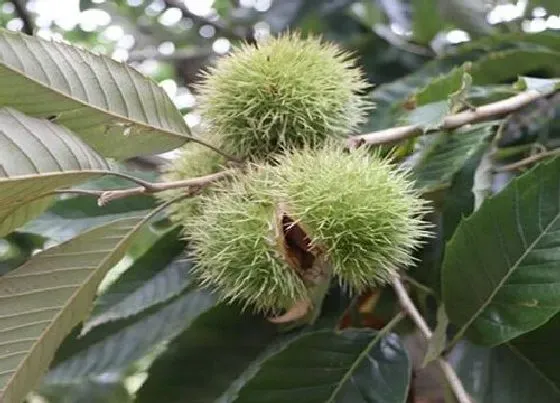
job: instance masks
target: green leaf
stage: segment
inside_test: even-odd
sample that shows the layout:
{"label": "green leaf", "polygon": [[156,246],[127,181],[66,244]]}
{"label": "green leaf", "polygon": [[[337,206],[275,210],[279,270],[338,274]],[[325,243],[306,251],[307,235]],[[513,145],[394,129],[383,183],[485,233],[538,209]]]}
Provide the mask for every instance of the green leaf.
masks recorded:
{"label": "green leaf", "polygon": [[474,202],[473,207],[474,211],[477,211],[485,200],[492,194],[493,190],[492,188],[493,184],[493,167],[492,150],[489,148],[484,152],[476,169],[474,172],[472,188],[472,193],[474,197]]}
{"label": "green leaf", "polygon": [[449,360],[473,401],[479,403],[525,403],[529,402],[542,403],[555,403],[560,401],[560,391],[535,364],[521,354],[509,343],[493,348],[472,345],[465,341],[461,341],[449,355]]}
{"label": "green leaf", "polygon": [[[38,235],[47,238],[52,242],[63,242],[90,228],[108,223],[115,220],[145,213],[156,206],[153,196],[142,194],[114,200],[103,206],[99,206],[96,198],[88,195],[68,197],[57,200],[45,212],[35,219],[26,223],[19,231]],[[99,184],[95,190],[107,190],[113,188],[112,184],[118,183],[120,190],[136,186],[130,182],[113,176],[100,177]]]}
{"label": "green leaf", "polygon": [[416,183],[416,187],[420,189],[424,192],[430,192],[450,185],[453,177],[465,164],[471,157],[481,150],[492,133],[492,126],[485,124],[460,128],[450,132],[440,132],[434,135],[436,140],[427,149],[422,151],[419,159],[413,167],[414,176]]}
{"label": "green leaf", "polygon": [[67,334],[89,311],[91,302],[95,295],[100,282],[109,269],[123,257],[129,243],[144,221],[144,217],[135,217],[114,222],[87,232],[67,242],[41,252],[36,255],[24,265],[0,277],[0,361],[0,401],[11,402],[21,401],[29,390],[36,384],[42,374],[47,368],[58,346]]}
{"label": "green leaf", "polygon": [[488,8],[485,0],[471,0],[467,2],[460,0],[444,0],[439,2],[441,12],[445,20],[451,22],[455,26],[468,32],[476,35],[491,34],[495,32],[495,28],[488,22],[487,17]]}
{"label": "green leaf", "polygon": [[43,197],[48,193],[59,188],[71,186],[80,182],[109,173],[109,164],[100,156],[67,129],[45,120],[29,117],[9,108],[0,108],[0,236],[4,235],[38,215],[47,208],[51,201],[51,197]]}
{"label": "green leaf", "polygon": [[420,126],[425,131],[436,129],[442,125],[445,117],[450,113],[450,106],[447,100],[434,102],[418,107],[408,113],[405,117],[406,124]]}
{"label": "green leaf", "polygon": [[529,6],[534,8],[539,7],[544,7],[546,10],[548,15],[555,15],[560,14],[560,3],[559,3],[555,0],[530,0],[529,2]]}
{"label": "green leaf", "polygon": [[28,259],[32,256],[34,252],[44,248],[45,244],[45,239],[39,236],[32,234],[13,232],[7,236],[0,240],[0,250],[2,251],[0,254],[0,276],[20,266]]}
{"label": "green leaf", "polygon": [[434,235],[424,245],[418,255],[419,261],[409,274],[422,284],[432,289],[435,293],[437,298],[441,299],[441,269],[445,244],[453,235],[461,220],[472,213],[474,204],[474,196],[472,190],[475,171],[480,164],[481,159],[485,149],[481,149],[465,162],[464,166],[453,177],[450,187],[445,191],[443,205],[439,210],[436,206],[436,210],[425,218],[436,225],[433,231]]}
{"label": "green leaf", "polygon": [[460,327],[456,340],[464,333],[474,342],[489,345],[499,344],[532,330],[544,323],[560,310],[560,273],[557,269],[560,226],[560,157],[550,162],[541,164],[525,174],[515,179],[501,192],[484,202],[478,211],[462,222],[446,247],[442,274],[443,298],[450,321]]}
{"label": "green leaf", "polygon": [[294,339],[278,352],[263,362],[258,372],[240,390],[235,402],[242,403],[259,402],[280,403],[291,402],[364,402],[405,402],[410,379],[411,363],[397,335],[355,330],[339,332],[325,330],[302,334]]}
{"label": "green leaf", "polygon": [[[541,70],[553,76],[560,76],[560,67],[557,62],[560,56],[560,52],[542,49],[514,49],[508,50],[493,52],[486,55],[475,62],[471,64],[471,73],[474,83],[478,85],[485,84],[493,84],[508,80],[517,78],[517,76],[537,70]],[[505,70],[504,66],[511,66]]]}
{"label": "green leaf", "polygon": [[308,18],[313,14],[317,14],[324,18],[342,9],[352,3],[352,0],[338,0],[334,1],[316,0],[284,0],[279,2],[273,2],[266,14],[266,20],[269,24],[272,31],[276,33],[284,31],[287,27],[295,27],[302,24]]}
{"label": "green leaf", "polygon": [[519,49],[547,49],[556,51],[560,51],[560,43],[558,42],[559,34],[552,30],[548,30],[538,33],[512,32],[482,37],[477,40],[464,43],[459,48],[459,52],[468,52],[474,50],[481,50],[487,53],[492,51],[518,48]]}
{"label": "green leaf", "polygon": [[177,295],[192,283],[190,272],[192,265],[192,260],[181,254],[185,248],[185,243],[179,239],[179,229],[169,231],[159,239],[141,256],[113,283],[99,296],[95,302],[92,314],[84,326],[83,333],[87,332],[90,328],[109,321],[125,318],[136,314],[152,306],[166,301]]}
{"label": "green leaf", "polygon": [[485,150],[481,149],[465,162],[463,168],[454,175],[451,186],[445,196],[442,212],[443,216],[443,238],[445,242],[451,239],[457,227],[463,218],[471,214],[474,207],[474,195],[472,191],[476,169],[480,166],[480,162]]}
{"label": "green leaf", "polygon": [[119,63],[105,56],[98,55],[64,43],[51,42],[17,33],[0,30],[0,106],[11,106],[29,115],[40,117],[53,117],[55,122],[69,128],[102,155],[122,159],[135,156],[169,151],[181,145],[190,138],[190,133],[182,116],[162,89],[153,82],[125,64]]}
{"label": "green leaf", "polygon": [[536,90],[545,93],[549,93],[554,91],[560,89],[560,78],[548,79],[529,77],[519,77],[518,81],[514,85],[517,89],[522,90]]}
{"label": "green leaf", "polygon": [[558,343],[558,336],[560,333],[560,316],[558,313],[547,323],[533,331],[525,334],[515,339],[509,343],[509,348],[514,352],[521,356],[535,368],[548,382],[554,386],[560,396],[560,373],[558,370],[558,363],[560,359],[560,343]]}
{"label": "green leaf", "polygon": [[[248,313],[242,313],[237,307],[221,304],[200,316],[186,331],[169,345],[165,353],[158,357],[149,370],[148,378],[137,394],[137,403],[150,403],[155,401],[201,403],[215,401],[278,336],[275,326],[268,322],[261,316],[254,316]],[[196,371],[186,371],[187,368],[196,368]]]}
{"label": "green leaf", "polygon": [[92,381],[80,382],[75,385],[75,389],[69,391],[68,388],[55,385],[49,388],[45,388],[41,391],[41,395],[47,398],[49,402],[64,403],[80,403],[84,402],[91,403],[133,403],[134,400],[125,386],[122,382],[114,382],[102,380],[100,381]]}
{"label": "green leaf", "polygon": [[413,33],[414,39],[420,43],[429,44],[438,32],[444,29],[444,24],[439,11],[439,0],[413,0],[412,4],[413,6]]}
{"label": "green leaf", "polygon": [[456,67],[447,73],[439,76],[431,81],[423,88],[415,94],[415,100],[417,105],[421,106],[429,103],[447,99],[450,94],[460,89],[463,80],[464,68],[460,67]]}
{"label": "green leaf", "polygon": [[109,372],[122,377],[139,360],[150,354],[155,354],[162,344],[170,341],[187,328],[200,315],[212,307],[215,303],[215,298],[207,292],[191,288],[173,300],[152,311],[146,311],[128,320],[113,322],[98,326],[77,341],[77,348],[71,356],[60,362],[44,377],[42,388],[49,388],[56,385],[73,389],[78,382],[96,380],[101,374]]}
{"label": "green leaf", "polygon": [[[504,81],[517,79],[518,76],[537,70],[543,70],[555,77],[560,75],[560,68],[557,62],[560,50],[558,36],[549,32],[539,34],[516,34],[500,35],[471,43],[461,46],[456,52],[425,64],[423,67],[405,77],[380,86],[371,94],[372,99],[376,104],[376,108],[370,115],[370,123],[364,130],[382,129],[394,125],[404,102],[417,91],[426,87],[422,92],[426,100],[433,98],[439,98],[443,95],[441,90],[452,85],[457,73],[453,70],[459,64],[471,61],[471,74],[475,85],[500,83]],[[432,91],[427,87],[433,79],[441,83],[435,83]],[[450,74],[449,78],[440,76]],[[504,64],[510,68],[504,69]]]}

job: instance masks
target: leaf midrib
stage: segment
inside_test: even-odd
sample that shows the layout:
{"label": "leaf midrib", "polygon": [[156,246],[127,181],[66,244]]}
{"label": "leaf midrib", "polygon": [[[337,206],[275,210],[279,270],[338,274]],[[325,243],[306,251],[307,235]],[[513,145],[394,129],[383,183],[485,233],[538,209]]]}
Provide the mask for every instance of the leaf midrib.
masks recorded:
{"label": "leaf midrib", "polygon": [[325,403],[333,403],[338,394],[344,385],[348,382],[364,359],[368,356],[370,351],[373,347],[376,344],[400,322],[404,318],[404,314],[397,314],[387,325],[380,330],[377,334],[366,346],[338,383],[336,387],[331,394],[328,400],[325,401]]}
{"label": "leaf midrib", "polygon": [[102,169],[98,170],[92,169],[86,170],[79,170],[55,171],[40,173],[26,174],[14,176],[4,177],[0,177],[0,184],[8,182],[15,182],[23,180],[31,179],[44,178],[50,178],[58,176],[70,176],[84,174],[107,175],[118,175],[118,172],[107,170]]}

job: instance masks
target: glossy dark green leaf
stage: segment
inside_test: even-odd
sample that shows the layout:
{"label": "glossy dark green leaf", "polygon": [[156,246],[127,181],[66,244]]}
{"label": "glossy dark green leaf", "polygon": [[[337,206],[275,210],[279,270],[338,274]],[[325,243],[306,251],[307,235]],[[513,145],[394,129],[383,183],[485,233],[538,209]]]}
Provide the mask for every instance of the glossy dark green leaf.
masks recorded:
{"label": "glossy dark green leaf", "polygon": [[463,218],[467,217],[472,213],[474,206],[474,198],[473,189],[475,173],[480,164],[481,158],[485,151],[484,147],[473,155],[454,176],[451,185],[446,193],[442,210],[443,220],[443,238],[445,242],[451,239],[457,227]]}
{"label": "glossy dark green leaf", "polygon": [[75,389],[70,390],[66,387],[62,387],[57,385],[41,390],[41,396],[47,398],[49,402],[64,403],[83,403],[87,400],[87,403],[133,403],[134,399],[130,394],[123,381],[118,380],[114,382],[108,381],[87,381],[82,381],[75,385]]}
{"label": "glossy dark green leaf", "polygon": [[468,160],[485,146],[486,142],[492,133],[492,126],[484,124],[480,125],[469,126],[457,129],[450,132],[440,132],[434,135],[435,139],[427,149],[421,151],[419,158],[413,167],[414,176],[417,188],[425,192],[433,191],[450,185],[453,177],[465,164]]}
{"label": "glossy dark green leaf", "polygon": [[491,348],[473,345],[467,342],[460,342],[449,356],[449,360],[455,369],[465,388],[475,403],[555,403],[560,401],[560,390],[531,360],[519,353],[519,351],[509,343],[501,346]]}
{"label": "glossy dark green leaf", "polygon": [[261,316],[254,316],[248,313],[242,313],[234,306],[220,305],[202,315],[181,335],[168,346],[166,351],[154,362],[149,371],[147,380],[137,394],[137,403],[151,403],[155,401],[164,401],[168,403],[202,403],[215,401],[276,338],[280,337],[273,325],[269,323]]}
{"label": "glossy dark green leaf", "polygon": [[78,382],[95,379],[104,373],[109,372],[123,375],[138,360],[153,352],[164,343],[170,341],[190,325],[198,316],[212,307],[214,303],[214,298],[206,292],[192,289],[157,309],[120,322],[112,322],[98,327],[78,341],[79,349],[48,372],[43,381],[43,387],[63,386],[73,389]]}
{"label": "glossy dark green leaf", "polygon": [[93,327],[109,321],[125,318],[136,314],[155,305],[162,303],[177,295],[192,283],[190,272],[192,261],[184,255],[185,243],[179,239],[179,228],[169,231],[160,238],[141,256],[114,282],[96,299],[91,316],[84,326],[84,332]]}
{"label": "glossy dark green leaf", "polygon": [[560,157],[550,162],[541,164],[527,173],[513,180],[504,190],[482,204],[479,210],[461,223],[446,248],[442,274],[443,298],[450,321],[459,327],[459,335],[465,334],[475,342],[490,345],[500,344],[542,325],[560,310],[560,273],[557,269],[559,259],[560,237]]}
{"label": "glossy dark green leaf", "polygon": [[265,402],[271,403],[300,402],[310,403],[337,402],[360,403],[358,402],[385,403],[405,402],[410,379],[411,365],[406,352],[395,334],[386,335],[369,331],[350,330],[337,333],[328,330],[306,333],[295,338],[282,349],[265,360],[256,374],[242,387],[234,401],[238,403]]}
{"label": "glossy dark green leaf", "polygon": [[45,245],[45,239],[36,235],[17,232],[13,232],[6,237],[0,240],[0,250],[2,251],[0,254],[0,276],[18,267],[31,257],[35,250],[43,249]]}
{"label": "glossy dark green leaf", "polygon": [[509,344],[509,348],[521,356],[528,362],[546,379],[554,386],[560,395],[560,371],[558,371],[558,365],[560,358],[560,344],[558,341],[558,335],[560,335],[560,316],[558,313],[547,323],[533,331],[525,334],[513,340]]}

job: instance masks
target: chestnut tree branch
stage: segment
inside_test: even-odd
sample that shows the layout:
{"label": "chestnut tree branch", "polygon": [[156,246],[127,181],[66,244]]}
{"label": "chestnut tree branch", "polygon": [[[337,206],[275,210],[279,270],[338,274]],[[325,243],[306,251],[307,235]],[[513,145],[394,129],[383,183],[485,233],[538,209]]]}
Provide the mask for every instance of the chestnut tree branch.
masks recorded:
{"label": "chestnut tree branch", "polygon": [[504,165],[500,167],[496,167],[494,171],[497,172],[503,172],[514,171],[532,164],[544,159],[555,156],[560,155],[560,149],[559,148],[551,150],[540,152],[520,160],[514,163]]}
{"label": "chestnut tree branch", "polygon": [[[400,304],[403,309],[413,321],[420,331],[427,342],[432,338],[432,332],[412,301],[399,277],[395,276],[392,283]],[[463,387],[462,383],[449,363],[442,358],[438,358],[437,362],[441,369],[455,396],[459,403],[472,403],[472,401]]]}
{"label": "chestnut tree branch", "polygon": [[191,137],[189,140],[198,144],[202,146],[206,147],[227,159],[229,161],[236,163],[242,163],[242,160],[234,156],[228,154],[223,151],[219,148],[208,143],[207,143],[200,139],[195,137]]}
{"label": "chestnut tree branch", "polygon": [[11,0],[11,2],[14,6],[15,11],[17,16],[21,19],[23,23],[23,27],[22,31],[28,35],[33,35],[34,31],[34,24],[30,15],[27,11],[25,7],[26,1],[20,0]]}
{"label": "chestnut tree branch", "polygon": [[[133,188],[119,190],[97,191],[75,190],[61,190],[56,193],[64,193],[87,194],[98,197],[98,204],[104,205],[113,200],[140,194],[151,194],[171,189],[186,188],[198,188],[203,187],[230,175],[233,171],[232,169],[183,181],[152,183],[127,175],[119,173],[111,173],[140,185]],[[456,114],[447,116],[439,129],[454,129],[465,125],[499,117],[515,111],[538,99],[550,95],[534,90],[529,90],[503,100]],[[364,144],[372,145],[389,143],[416,136],[423,132],[423,128],[417,124],[386,129],[368,134],[350,137],[347,142],[349,148],[353,149]],[[560,153],[557,149],[529,157],[514,164],[504,166],[498,169],[502,171],[514,170],[542,159]],[[194,141],[215,151],[232,161],[239,164],[241,161],[225,154],[217,148],[195,138]]]}
{"label": "chestnut tree branch", "polygon": [[111,175],[120,177],[131,181],[141,186],[126,189],[108,190],[104,191],[75,189],[67,189],[57,190],[52,193],[58,194],[70,194],[87,195],[97,197],[99,206],[103,206],[112,201],[118,199],[143,194],[152,194],[173,189],[186,188],[186,194],[194,194],[213,183],[223,179],[231,175],[235,170],[229,169],[220,172],[185,180],[166,182],[148,182],[129,175],[118,173],[111,173]]}
{"label": "chestnut tree branch", "polygon": [[[536,100],[548,96],[549,94],[533,90],[528,90],[509,98],[479,107],[472,110],[468,110],[452,115],[445,117],[442,124],[435,130],[449,130],[470,124],[493,119],[518,110]],[[408,125],[390,128],[362,135],[352,136],[347,140],[349,148],[353,148],[363,145],[376,145],[390,143],[417,136],[425,132],[421,125]]]}

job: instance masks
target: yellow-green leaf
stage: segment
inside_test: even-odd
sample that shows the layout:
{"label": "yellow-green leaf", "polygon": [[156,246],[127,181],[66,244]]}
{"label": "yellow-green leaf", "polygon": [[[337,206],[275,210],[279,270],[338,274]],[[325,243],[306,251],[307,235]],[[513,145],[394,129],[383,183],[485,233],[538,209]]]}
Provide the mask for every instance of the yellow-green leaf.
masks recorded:
{"label": "yellow-green leaf", "polygon": [[106,57],[63,43],[52,42],[0,29],[0,106],[11,106],[27,114],[38,117],[52,117],[56,122],[69,128],[102,155],[121,159],[144,154],[152,154],[171,150],[181,145],[191,137],[184,119],[162,88],[130,67]]}
{"label": "yellow-green leaf", "polygon": [[38,215],[50,205],[51,197],[44,196],[57,188],[72,186],[82,181],[110,173],[110,166],[106,161],[67,129],[43,119],[32,118],[10,108],[0,108],[0,236],[4,235]]}
{"label": "yellow-green leaf", "polygon": [[34,387],[49,364],[58,346],[73,327],[87,315],[100,282],[109,269],[122,258],[135,234],[147,218],[135,217],[118,220],[86,232],[71,240],[39,253],[23,265],[0,278],[0,403],[12,403],[22,401],[28,391]]}

